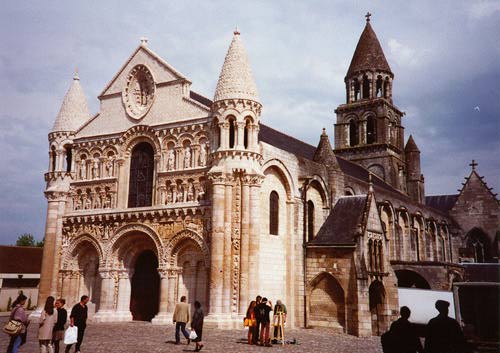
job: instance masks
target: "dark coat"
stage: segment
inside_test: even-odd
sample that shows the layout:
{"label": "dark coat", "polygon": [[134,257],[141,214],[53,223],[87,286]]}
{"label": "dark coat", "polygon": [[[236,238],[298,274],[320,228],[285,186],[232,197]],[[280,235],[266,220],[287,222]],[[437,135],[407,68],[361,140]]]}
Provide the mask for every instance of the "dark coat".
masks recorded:
{"label": "dark coat", "polygon": [[423,348],[421,344],[420,340],[416,332],[414,325],[406,319],[400,318],[391,324],[390,333],[392,337],[393,352],[404,353],[408,353],[423,352]]}
{"label": "dark coat", "polygon": [[459,353],[464,351],[465,347],[465,340],[460,326],[456,320],[445,315],[440,315],[430,320],[426,328],[425,349],[426,353]]}

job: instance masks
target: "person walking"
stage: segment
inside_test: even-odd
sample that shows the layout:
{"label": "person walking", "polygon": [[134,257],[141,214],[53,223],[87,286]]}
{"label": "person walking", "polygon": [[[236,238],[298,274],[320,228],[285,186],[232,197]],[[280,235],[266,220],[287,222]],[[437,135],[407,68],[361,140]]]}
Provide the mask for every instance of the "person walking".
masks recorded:
{"label": "person walking", "polygon": [[29,321],[25,311],[23,307],[26,303],[27,298],[24,294],[20,294],[12,304],[12,309],[9,320],[13,320],[18,321],[22,323],[22,327],[20,333],[16,335],[10,336],[10,341],[7,349],[7,353],[18,353],[20,346],[26,342],[27,328]]}
{"label": "person walking", "polygon": [[176,325],[175,334],[175,344],[180,344],[180,335],[179,331],[182,331],[183,335],[187,340],[187,344],[191,343],[190,342],[189,335],[185,329],[187,322],[189,322],[190,315],[190,311],[189,304],[186,303],[186,297],[182,296],[180,299],[180,303],[177,303],[175,307],[173,317],[173,321]]}
{"label": "person walking", "polygon": [[[261,323],[260,320],[256,312],[255,314],[256,324],[254,327],[252,338],[253,340],[253,344],[257,345],[259,340],[259,333]],[[258,295],[256,297],[255,303],[256,301],[256,306],[260,304],[262,300],[262,296]]]}
{"label": "person walking", "polygon": [[203,326],[204,314],[201,308],[201,304],[199,301],[195,301],[194,306],[195,308],[191,322],[191,326],[192,330],[194,330],[197,336],[197,338],[193,340],[196,344],[195,352],[196,352],[200,351],[203,347],[202,340],[202,334]]}
{"label": "person walking", "polygon": [[256,317],[257,317],[261,324],[260,333],[260,346],[272,347],[269,341],[270,319],[269,315],[272,310],[272,303],[263,297],[261,303],[257,305],[255,309],[256,313]]}
{"label": "person walking", "polygon": [[436,300],[435,307],[439,313],[436,317],[432,318],[427,325],[426,329],[425,346],[425,353],[458,353],[466,351],[466,343],[459,323],[454,319],[448,316],[450,302],[442,300]]}
{"label": "person walking", "polygon": [[410,309],[406,306],[400,307],[400,318],[392,323],[389,331],[390,343],[389,341],[388,353],[423,353],[423,348],[414,326],[409,320],[411,313]]}
{"label": "person walking", "polygon": [[249,306],[247,310],[245,319],[248,320],[248,333],[247,338],[249,346],[250,345],[254,344],[253,335],[254,335],[256,323],[255,314],[256,301],[251,301]]}
{"label": "person walking", "polygon": [[[80,353],[80,350],[84,335],[84,332],[86,328],[86,323],[88,315],[88,309],[87,304],[90,298],[86,295],[82,295],[80,302],[74,305],[71,311],[70,318],[70,326],[76,326],[78,329],[77,342],[75,348],[75,353]],[[66,346],[65,353],[69,353],[72,346],[72,344]]]}
{"label": "person walking", "polygon": [[52,341],[54,348],[54,353],[59,353],[60,347],[60,341],[64,339],[65,325],[67,321],[67,311],[64,307],[65,303],[64,299],[60,298],[55,301],[55,306],[57,310],[57,321],[54,327]]}
{"label": "person walking", "polygon": [[58,314],[54,307],[55,297],[49,296],[46,300],[43,310],[40,317],[38,336],[39,341],[40,353],[53,353],[53,344],[52,346],[53,331],[56,323],[58,319]]}

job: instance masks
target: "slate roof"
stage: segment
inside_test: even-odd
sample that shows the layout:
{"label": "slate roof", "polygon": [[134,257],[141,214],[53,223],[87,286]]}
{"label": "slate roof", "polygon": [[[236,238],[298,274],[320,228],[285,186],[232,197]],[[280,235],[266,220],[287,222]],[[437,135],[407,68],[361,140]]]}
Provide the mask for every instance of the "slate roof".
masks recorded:
{"label": "slate roof", "polygon": [[297,139],[261,123],[258,136],[259,140],[296,155],[308,159],[313,160],[316,149],[315,147]]}
{"label": "slate roof", "polygon": [[457,200],[459,195],[455,194],[456,195],[440,195],[426,196],[425,199],[425,205],[430,207],[447,213],[448,212],[452,209]]}
{"label": "slate roof", "polygon": [[233,38],[227,53],[225,59],[217,84],[214,96],[214,101],[218,101],[226,99],[248,99],[259,103],[258,93],[250,66],[247,54],[240,37],[240,33],[235,30]]}
{"label": "slate roof", "polygon": [[379,41],[374,31],[371,26],[370,22],[367,22],[358,42],[346,76],[351,76],[351,75],[361,71],[372,70],[383,71],[391,73],[392,72],[386,59]]}
{"label": "slate roof", "polygon": [[39,274],[41,271],[43,248],[39,247],[4,246],[0,246],[0,273],[29,274]]}
{"label": "slate roof", "polygon": [[72,84],[71,85],[65,96],[59,112],[52,129],[52,132],[61,131],[75,131],[87,121],[90,117],[90,113],[88,107],[86,98],[80,83],[78,74],[75,73]]}
{"label": "slate roof", "polygon": [[332,210],[315,238],[306,244],[309,246],[348,245],[353,246],[356,242],[354,238],[358,231],[358,225],[362,223],[366,205],[367,195],[358,195],[354,196],[345,196],[339,199]]}
{"label": "slate roof", "polygon": [[190,91],[190,98],[204,105],[209,108],[211,107],[212,103],[213,102],[209,99],[193,91]]}

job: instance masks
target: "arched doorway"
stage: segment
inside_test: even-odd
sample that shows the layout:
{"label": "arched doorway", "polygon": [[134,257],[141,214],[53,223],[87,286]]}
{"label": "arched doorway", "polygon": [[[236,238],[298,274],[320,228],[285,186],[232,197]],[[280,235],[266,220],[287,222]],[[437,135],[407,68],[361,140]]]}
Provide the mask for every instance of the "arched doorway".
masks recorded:
{"label": "arched doorway", "polygon": [[145,250],[137,257],[134,268],[134,274],[131,281],[131,289],[130,310],[134,320],[145,321],[151,321],[158,312],[159,308],[159,290],[160,278],[158,272],[158,260],[154,252],[150,250]]}
{"label": "arched doorway", "polygon": [[385,330],[385,322],[384,320],[386,307],[385,303],[386,299],[385,290],[382,282],[376,280],[369,286],[369,306],[371,317],[372,331],[372,335],[380,336]]}
{"label": "arched doorway", "polygon": [[321,274],[311,283],[312,289],[310,293],[309,304],[309,316],[308,323],[312,326],[338,327],[343,328],[345,327],[345,303],[344,290],[336,279],[329,274],[324,273]]}
{"label": "arched doorway", "polygon": [[426,279],[416,272],[409,270],[396,270],[395,273],[397,277],[398,283],[398,288],[409,288],[428,289],[432,289]]}

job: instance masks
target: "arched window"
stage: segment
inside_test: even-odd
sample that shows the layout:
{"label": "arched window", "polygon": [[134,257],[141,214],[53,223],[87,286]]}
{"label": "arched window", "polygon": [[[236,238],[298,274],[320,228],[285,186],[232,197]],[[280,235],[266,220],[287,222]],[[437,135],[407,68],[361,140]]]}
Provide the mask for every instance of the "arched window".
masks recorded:
{"label": "arched window", "polygon": [[272,191],[269,198],[269,233],[274,235],[278,235],[279,233],[279,196],[277,192],[276,191]]}
{"label": "arched window", "polygon": [[217,119],[214,119],[212,127],[213,134],[213,142],[214,150],[216,150],[220,147],[221,143],[221,128]]}
{"label": "arched window", "polygon": [[53,146],[52,145],[50,154],[51,166],[51,170],[52,172],[56,171],[56,164],[57,156],[55,146]]}
{"label": "arched window", "polygon": [[67,146],[69,145],[65,146],[66,158],[66,172],[71,172],[72,164],[72,151],[71,146]]}
{"label": "arched window", "polygon": [[360,99],[360,84],[358,80],[359,79],[354,79],[353,82],[354,97],[354,101],[356,101]]}
{"label": "arched window", "polygon": [[467,255],[472,255],[475,263],[481,263],[490,262],[491,259],[488,236],[480,229],[475,228],[468,232],[466,237]]}
{"label": "arched window", "polygon": [[152,205],[153,176],[154,170],[154,152],[152,147],[149,143],[143,142],[135,146],[132,151],[130,166],[129,196],[128,199],[128,207],[143,207]]}
{"label": "arched window", "polygon": [[376,97],[379,98],[384,96],[383,89],[383,81],[381,76],[379,76],[377,77],[376,86]]}
{"label": "arched window", "polygon": [[234,148],[235,142],[235,121],[232,117],[228,120],[229,124],[229,148]]}
{"label": "arched window", "polygon": [[370,115],[367,119],[366,139],[366,140],[368,144],[372,144],[376,142],[377,138],[377,134],[376,123],[375,117],[371,116]]}
{"label": "arched window", "polygon": [[310,199],[307,203],[307,221],[308,237],[308,241],[314,240],[313,239],[315,234],[314,233],[314,216],[315,212],[314,208],[314,204]]}
{"label": "arched window", "polygon": [[387,78],[384,83],[384,87],[383,92],[384,98],[389,98],[389,94],[390,84],[389,79]]}
{"label": "arched window", "polygon": [[244,145],[245,149],[248,149],[249,136],[250,126],[250,122],[251,121],[247,120],[245,125],[244,132]]}
{"label": "arched window", "polygon": [[349,144],[350,146],[354,146],[358,145],[359,142],[358,127],[354,120],[351,120],[349,123]]}
{"label": "arched window", "polygon": [[370,85],[368,77],[365,75],[363,78],[363,94],[362,98],[365,99],[369,99],[370,97]]}

